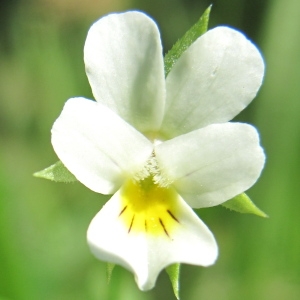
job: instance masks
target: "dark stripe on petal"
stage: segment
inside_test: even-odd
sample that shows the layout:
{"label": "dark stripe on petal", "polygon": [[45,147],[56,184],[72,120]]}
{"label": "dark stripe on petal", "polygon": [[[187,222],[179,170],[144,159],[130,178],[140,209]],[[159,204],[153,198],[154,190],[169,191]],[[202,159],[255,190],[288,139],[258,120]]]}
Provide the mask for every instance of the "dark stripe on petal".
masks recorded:
{"label": "dark stripe on petal", "polygon": [[173,214],[170,210],[167,210],[167,211],[172,218],[177,222],[180,223],[179,221]]}
{"label": "dark stripe on petal", "polygon": [[135,215],[133,215],[130,226],[128,232],[129,234],[132,228],[133,223],[134,221]]}
{"label": "dark stripe on petal", "polygon": [[122,210],[119,215],[119,218],[127,208],[127,204]]}
{"label": "dark stripe on petal", "polygon": [[162,220],[159,218],[159,221],[161,225],[162,226],[165,233],[168,237],[170,237],[168,233]]}

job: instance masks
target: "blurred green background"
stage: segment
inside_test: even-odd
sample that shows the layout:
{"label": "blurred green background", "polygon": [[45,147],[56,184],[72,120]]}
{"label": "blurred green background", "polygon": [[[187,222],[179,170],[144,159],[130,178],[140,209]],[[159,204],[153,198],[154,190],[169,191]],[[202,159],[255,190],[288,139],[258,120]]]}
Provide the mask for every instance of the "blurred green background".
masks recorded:
{"label": "blurred green background", "polygon": [[299,199],[300,169],[300,2],[296,0],[229,0],[225,1],[177,0],[7,0],[0,3],[0,236],[0,300],[80,300],[85,299],[122,300],[175,299],[165,271],[159,276],[156,289],[145,293],[137,290],[132,274],[116,266],[110,286],[106,282],[106,265],[92,257],[86,244],[86,230],[90,221],[107,199],[89,190],[80,184],[59,184],[32,177],[32,173],[58,161],[50,144],[50,129],[67,99],[74,96],[92,97],[84,70],[82,52],[86,34],[89,27],[97,18],[109,12],[133,9],[143,10],[156,20],[161,30],[165,52],[199,18],[209,4],[213,4],[210,22],[210,28],[222,23],[239,29],[255,42],[262,51],[266,64],[266,75],[264,84],[257,98],[237,119],[254,124],[258,127],[267,156],[267,164],[259,181],[248,193],[258,206],[271,216],[267,219],[234,213],[222,207],[203,209],[197,212],[215,234],[220,250],[220,258],[212,268],[200,268],[186,265],[182,267],[181,284],[181,299],[186,300],[236,300],[263,300],[300,299],[300,203]]}

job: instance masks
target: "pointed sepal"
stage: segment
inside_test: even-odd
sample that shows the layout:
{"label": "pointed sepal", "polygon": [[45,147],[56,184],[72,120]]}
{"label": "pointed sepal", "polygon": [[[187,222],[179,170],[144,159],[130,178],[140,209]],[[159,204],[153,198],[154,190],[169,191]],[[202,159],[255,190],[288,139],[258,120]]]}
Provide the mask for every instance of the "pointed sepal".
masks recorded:
{"label": "pointed sepal", "polygon": [[113,269],[114,271],[115,264],[111,263],[107,263],[106,270],[107,280],[107,284],[109,284],[111,280]]}
{"label": "pointed sepal", "polygon": [[58,161],[58,162],[46,168],[45,169],[34,173],[33,176],[46,179],[57,182],[61,182],[68,183],[77,181],[76,177],[65,167],[61,161]]}
{"label": "pointed sepal", "polygon": [[210,5],[205,11],[196,24],[195,24],[186,32],[182,38],[177,41],[171,49],[165,56],[164,60],[165,68],[165,75],[166,77],[176,62],[180,57],[185,50],[198,38],[206,32],[208,27],[209,17],[211,9]]}
{"label": "pointed sepal", "polygon": [[241,213],[245,213],[254,214],[258,216],[265,218],[269,216],[266,214],[256,206],[248,196],[244,193],[242,193],[227,201],[222,204],[225,207],[231,210]]}
{"label": "pointed sepal", "polygon": [[168,275],[172,285],[174,294],[177,299],[179,300],[179,292],[180,286],[179,282],[180,272],[180,264],[178,263],[174,264],[173,264],[166,268],[166,271]]}

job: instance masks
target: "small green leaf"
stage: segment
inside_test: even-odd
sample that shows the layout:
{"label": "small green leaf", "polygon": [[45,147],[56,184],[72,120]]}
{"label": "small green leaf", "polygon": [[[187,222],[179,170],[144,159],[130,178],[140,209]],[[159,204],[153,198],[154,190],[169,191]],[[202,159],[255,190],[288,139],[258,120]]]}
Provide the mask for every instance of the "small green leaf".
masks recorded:
{"label": "small green leaf", "polygon": [[268,217],[264,212],[257,207],[245,193],[238,195],[222,204],[225,207],[231,210],[242,213],[247,213],[254,214],[258,216],[266,218],[267,217]]}
{"label": "small green leaf", "polygon": [[180,269],[180,265],[178,262],[177,264],[173,264],[166,268],[166,271],[170,279],[173,289],[175,297],[179,300],[179,283]]}
{"label": "small green leaf", "polygon": [[68,183],[77,181],[77,180],[73,174],[63,165],[61,161],[58,161],[58,162],[45,169],[40,171],[33,174],[36,177],[42,178],[50,180],[57,182],[61,182]]}
{"label": "small green leaf", "polygon": [[166,78],[167,76],[174,65],[179,58],[182,54],[193,42],[207,31],[211,6],[209,6],[205,11],[201,17],[196,24],[195,24],[185,33],[183,37],[176,42],[170,51],[166,54],[164,59],[165,69],[165,74]]}
{"label": "small green leaf", "polygon": [[113,270],[115,266],[115,264],[111,263],[107,263],[106,273],[107,275],[107,284],[109,284],[111,279]]}

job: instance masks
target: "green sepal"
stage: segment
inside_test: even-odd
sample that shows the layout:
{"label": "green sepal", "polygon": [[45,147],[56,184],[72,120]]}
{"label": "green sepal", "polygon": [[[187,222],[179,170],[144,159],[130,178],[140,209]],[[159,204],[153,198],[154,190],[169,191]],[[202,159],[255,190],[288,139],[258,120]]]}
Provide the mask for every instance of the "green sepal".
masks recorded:
{"label": "green sepal", "polygon": [[114,271],[115,264],[111,263],[107,263],[106,270],[107,280],[107,284],[109,284],[111,280],[113,269]]}
{"label": "green sepal", "polygon": [[76,177],[65,167],[61,161],[58,161],[58,162],[44,169],[33,174],[33,176],[50,180],[57,182],[61,182],[68,183],[77,181]]}
{"label": "green sepal", "polygon": [[196,24],[195,24],[186,32],[182,38],[177,41],[171,49],[165,56],[164,60],[165,70],[165,76],[167,77],[168,74],[176,62],[180,57],[185,50],[198,38],[206,32],[208,27],[209,17],[211,9],[210,5],[205,11]]}
{"label": "green sepal", "polygon": [[258,216],[266,218],[268,215],[258,208],[245,193],[242,193],[229,200],[222,204],[225,207],[231,210],[241,213],[245,213],[254,214]]}
{"label": "green sepal", "polygon": [[179,284],[180,268],[180,264],[178,263],[174,264],[173,264],[166,268],[166,271],[168,275],[172,285],[174,294],[177,299],[179,300],[179,288],[180,290]]}

